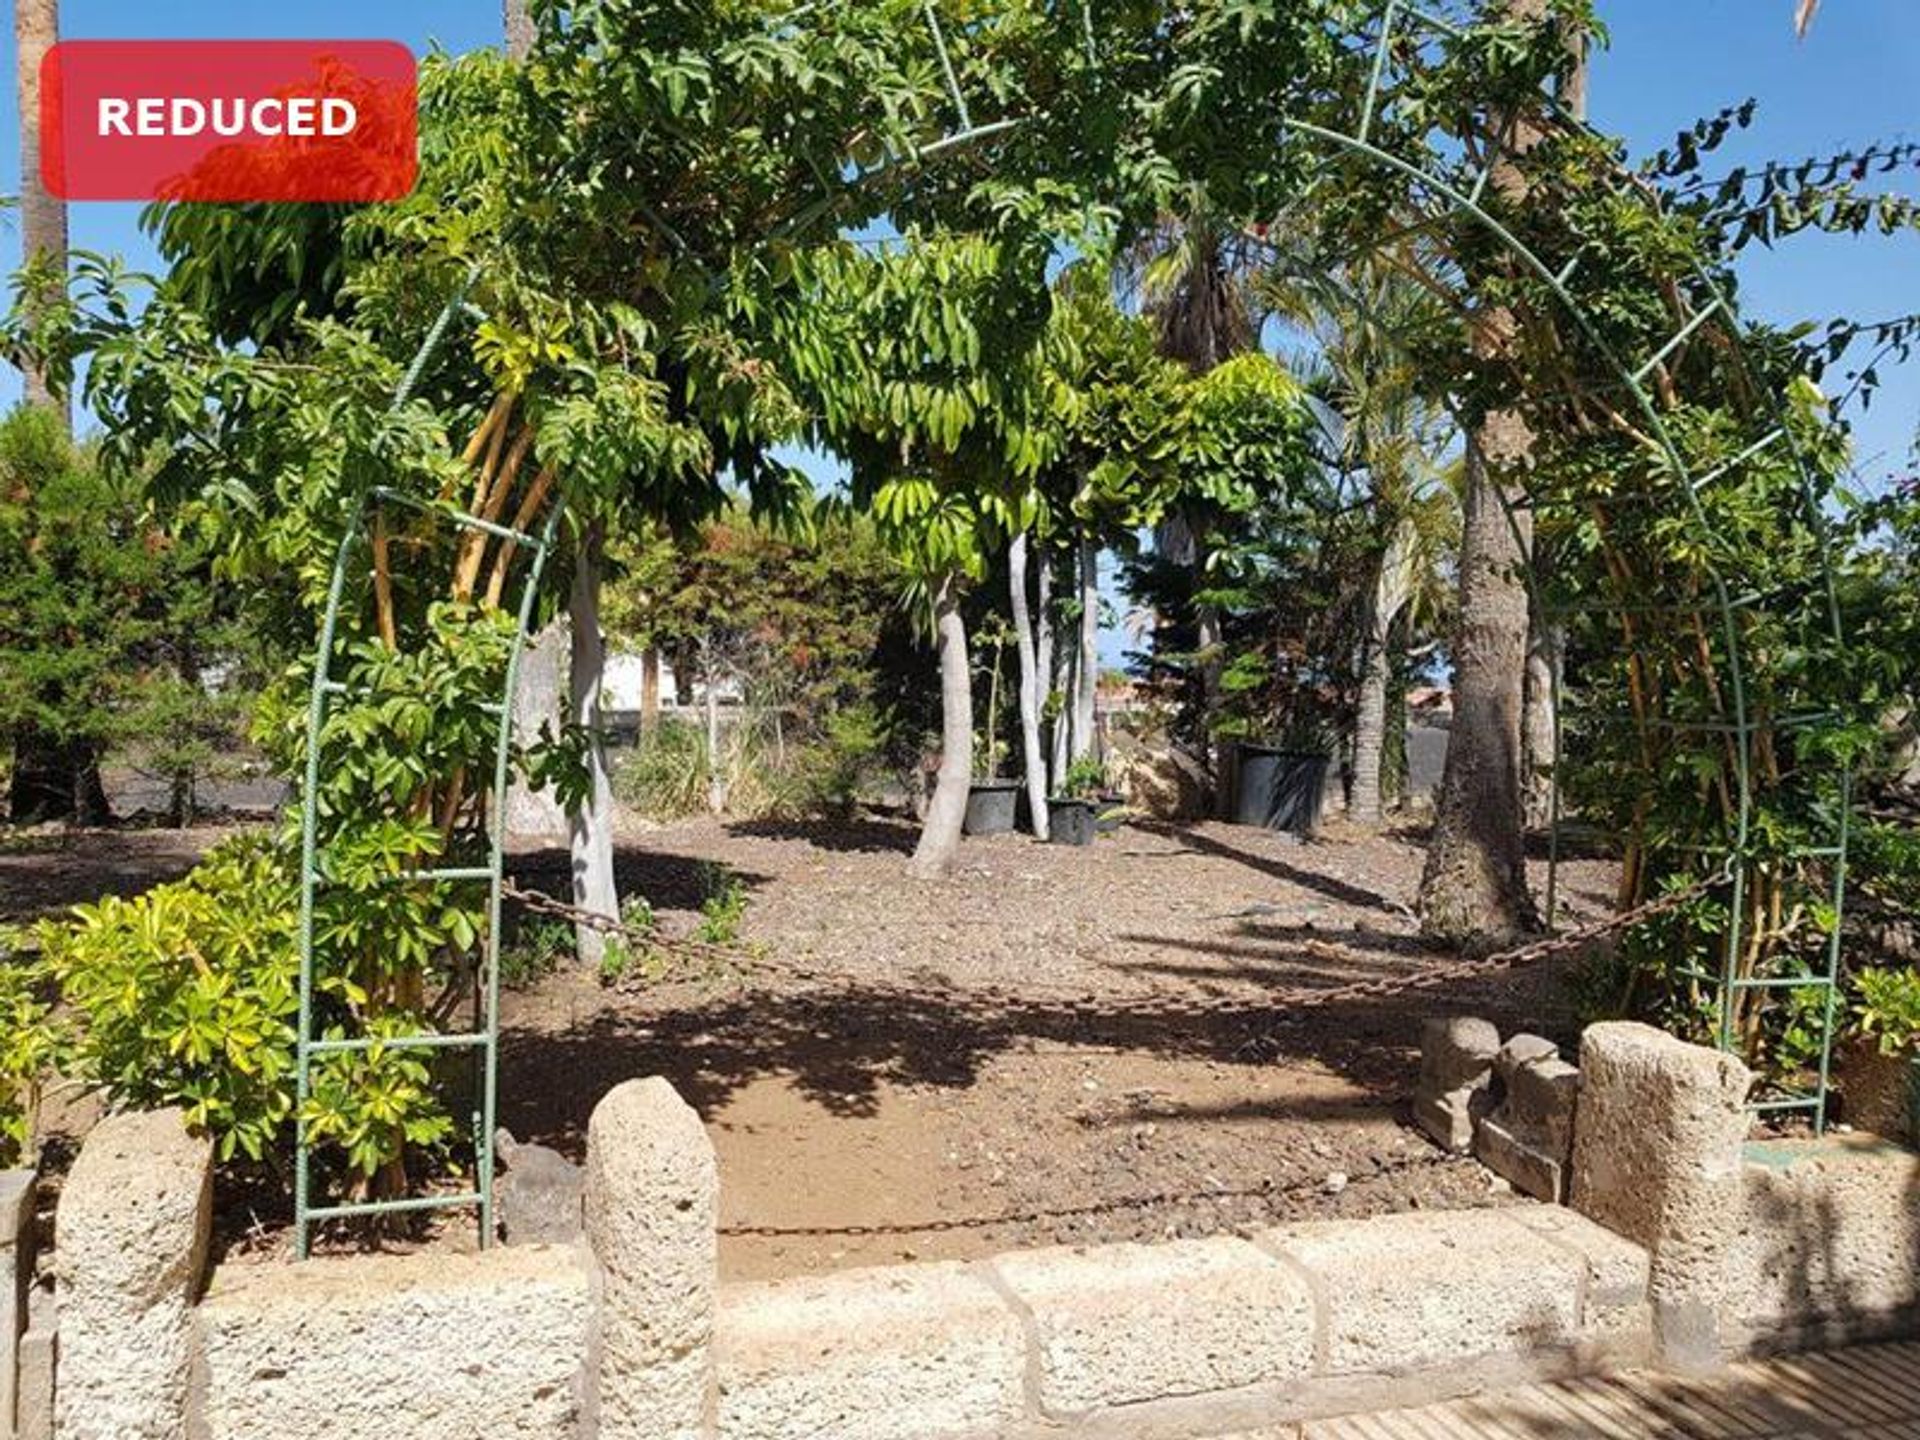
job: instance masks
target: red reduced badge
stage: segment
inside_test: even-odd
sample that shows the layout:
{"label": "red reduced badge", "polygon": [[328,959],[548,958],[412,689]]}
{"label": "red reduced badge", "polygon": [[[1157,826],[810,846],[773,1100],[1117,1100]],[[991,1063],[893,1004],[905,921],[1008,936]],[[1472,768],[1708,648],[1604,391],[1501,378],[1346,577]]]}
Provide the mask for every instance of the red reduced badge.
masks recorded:
{"label": "red reduced badge", "polygon": [[391,41],[184,41],[77,40],[58,43],[45,57],[41,74],[42,174],[49,191],[69,200],[266,201],[366,202],[398,199],[412,190],[417,172],[417,70],[410,50]]}

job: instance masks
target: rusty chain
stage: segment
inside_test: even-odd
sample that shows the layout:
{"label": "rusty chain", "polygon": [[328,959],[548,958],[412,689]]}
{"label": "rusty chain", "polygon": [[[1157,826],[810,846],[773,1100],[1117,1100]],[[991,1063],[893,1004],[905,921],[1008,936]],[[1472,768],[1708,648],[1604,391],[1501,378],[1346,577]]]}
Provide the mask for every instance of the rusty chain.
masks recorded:
{"label": "rusty chain", "polygon": [[[1680,908],[1730,879],[1730,868],[1652,898],[1632,908],[1495,953],[1428,964],[1409,973],[1374,977],[1332,986],[1295,986],[1264,992],[1257,1003],[1266,1010],[1315,1008],[1355,1000],[1384,998],[1537,965]],[[717,944],[687,937],[671,938],[571,904],[505,877],[501,893],[533,912],[560,918],[625,940],[639,951],[692,958],[730,966],[750,965],[757,971],[824,988],[846,988],[918,990],[925,988],[885,981],[877,987],[844,974],[777,962],[755,947]],[[1023,983],[1010,992],[1021,996],[1090,1005],[1108,1003],[1118,997]],[[1219,999],[1197,1004],[1189,992],[1181,1008],[1192,1013],[1247,1011],[1246,999]],[[1006,992],[1008,986],[976,987],[988,994]]]}

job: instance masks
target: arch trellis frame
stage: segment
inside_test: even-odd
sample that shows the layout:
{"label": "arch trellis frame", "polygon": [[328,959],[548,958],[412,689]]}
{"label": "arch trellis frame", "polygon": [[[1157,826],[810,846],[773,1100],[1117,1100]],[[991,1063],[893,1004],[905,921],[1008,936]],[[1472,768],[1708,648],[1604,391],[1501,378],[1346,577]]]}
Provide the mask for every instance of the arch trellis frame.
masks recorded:
{"label": "arch trellis frame", "polygon": [[[469,1050],[476,1058],[473,1187],[467,1192],[332,1205],[315,1205],[305,1120],[296,1120],[296,1244],[306,1255],[313,1226],[330,1218],[461,1207],[477,1209],[483,1246],[493,1239],[493,1134],[497,1103],[499,961],[506,804],[514,739],[513,699],[521,655],[530,635],[539,585],[566,504],[556,495],[536,533],[525,532],[378,486],[358,502],[337,545],[312,676],[301,809],[300,975],[297,1089],[302,1110],[311,1090],[314,1061],[330,1053],[374,1049]],[[377,507],[404,504],[524,548],[530,554],[498,703],[486,864],[407,873],[402,879],[486,882],[488,897],[477,979],[480,1015],[473,1029],[463,1034],[325,1039],[312,1036],[314,991],[322,963],[314,941],[314,899],[326,879],[317,808],[319,744],[330,700],[346,688],[329,674],[351,569]],[[1810,525],[1820,537],[1827,623],[1836,646],[1845,641],[1813,468],[1789,431],[1781,397],[1762,386],[1772,425],[1737,457],[1697,476],[1643,381],[1652,369],[1710,324],[1727,328],[1744,371],[1752,374],[1735,308],[1712,274],[1697,266],[1690,278],[1707,298],[1650,357],[1630,359],[1614,351],[1569,287],[1579,258],[1557,268],[1533,251],[1481,203],[1499,154],[1467,179],[1394,154],[1376,139],[1393,64],[1393,44],[1419,26],[1433,36],[1465,39],[1464,28],[1408,0],[1382,0],[1375,23],[1350,33],[1368,77],[1352,131],[1301,116],[1285,118],[1277,144],[1289,132],[1383,168],[1485,231],[1509,257],[1548,289],[1619,382],[1660,447],[1670,487],[1660,498],[1679,502],[1676,515],[1701,530],[1712,523],[1700,496],[1706,487],[1779,444],[1790,453]],[[1749,708],[1738,610],[1766,598],[1741,596],[1709,557],[1702,568],[1713,600],[1696,611],[1716,615],[1725,645],[1730,712],[1719,727],[1736,738],[1737,805],[1733,838],[1715,876],[1731,891],[1721,969],[1692,976],[1718,990],[1718,1043],[1733,1050],[1735,1001],[1743,989],[1816,988],[1823,994],[1817,1079],[1812,1091],[1751,1101],[1757,1111],[1805,1111],[1816,1130],[1825,1126],[1831,1045],[1836,1022],[1851,772],[1836,775],[1840,798],[1830,842],[1805,852],[1828,865],[1832,917],[1821,971],[1786,978],[1742,976],[1738,969],[1743,899],[1748,881],[1754,796],[1746,743],[1758,730]],[[922,7],[959,127],[886,165],[921,165],[941,154],[1015,130],[1026,116],[976,118],[963,92],[932,0]],[[428,332],[393,401],[404,405],[454,318],[464,311],[477,272],[469,272]],[[1548,922],[1557,908],[1560,754],[1552,762],[1554,824],[1550,828]],[[1561,497],[1527,494],[1514,501],[1496,486],[1517,537],[1524,533],[1518,510],[1542,511]],[[1536,614],[1548,612],[1531,563],[1523,568]],[[1564,125],[1592,129],[1543,95],[1542,107]],[[1089,56],[1096,49],[1091,4],[1081,5]],[[824,205],[795,218],[795,229],[828,213]],[[1321,183],[1317,175],[1291,203],[1303,202]],[[1556,674],[1553,701],[1558,712],[1561,698]]]}

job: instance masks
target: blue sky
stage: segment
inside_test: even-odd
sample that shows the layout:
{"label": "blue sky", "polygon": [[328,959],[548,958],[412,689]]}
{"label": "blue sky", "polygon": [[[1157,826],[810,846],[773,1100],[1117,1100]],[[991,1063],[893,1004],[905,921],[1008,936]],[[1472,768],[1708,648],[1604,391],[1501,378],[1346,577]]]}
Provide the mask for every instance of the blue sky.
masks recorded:
{"label": "blue sky", "polygon": [[[1766,158],[1819,154],[1872,141],[1908,138],[1920,123],[1920,0],[1826,0],[1812,35],[1798,42],[1791,31],[1792,0],[1598,0],[1613,46],[1595,61],[1591,112],[1598,126],[1625,136],[1635,154],[1650,153],[1695,118],[1754,95],[1761,102],[1756,125],[1727,146],[1713,168]],[[283,0],[271,6],[255,0],[63,0],[63,33],[70,37],[365,37],[398,39],[420,50],[434,42],[457,51],[497,41],[501,22],[498,0],[329,0]],[[1741,266],[1745,302],[1752,313],[1775,321],[1896,315],[1920,310],[1920,236],[1853,240],[1800,236],[1773,253],[1751,250]],[[1890,379],[1858,428],[1861,480],[1873,486],[1904,465],[1920,410],[1920,365]],[[123,254],[138,267],[152,264],[152,251],[137,231],[135,205],[94,203],[71,207],[73,244]],[[0,107],[0,191],[17,192],[17,119],[11,104]],[[6,267],[17,261],[18,235],[10,226],[0,245]],[[0,73],[12,74],[11,31],[0,37]],[[18,394],[17,376],[0,375],[0,404]],[[1920,174],[1909,174],[1904,188],[1920,195]]]}

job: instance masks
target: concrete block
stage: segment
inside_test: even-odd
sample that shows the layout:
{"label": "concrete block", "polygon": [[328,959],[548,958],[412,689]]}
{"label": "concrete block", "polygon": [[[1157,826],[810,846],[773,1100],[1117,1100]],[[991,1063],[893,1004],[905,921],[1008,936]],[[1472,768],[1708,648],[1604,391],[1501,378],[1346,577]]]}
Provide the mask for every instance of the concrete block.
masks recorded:
{"label": "concrete block", "polygon": [[89,1132],[64,1186],[57,1213],[55,1258],[60,1340],[56,1427],[62,1440],[176,1440],[185,1433],[192,1304],[205,1264],[210,1225],[213,1164],[210,1141],[189,1136],[179,1109],[111,1115]]}
{"label": "concrete block", "polygon": [[959,1263],[934,1262],[724,1287],[721,1293],[717,1330],[718,1432],[729,1440],[940,1440],[996,1434],[1025,1415],[1027,1344],[1021,1318],[981,1271]]}
{"label": "concrete block", "polygon": [[1503,1124],[1499,1112],[1479,1120],[1474,1128],[1472,1154],[1488,1169],[1505,1179],[1520,1193],[1551,1204],[1563,1202],[1566,1192],[1565,1156],[1554,1154],[1533,1142],[1532,1138]]}
{"label": "concrete block", "polygon": [[1571,1202],[1580,1212],[1646,1248],[1651,1258],[1650,1291],[1662,1359],[1680,1368],[1704,1368],[1719,1363],[1721,1312],[1731,1278],[1729,1248],[1737,1231],[1741,1199],[1740,1151],[1750,1121],[1743,1108],[1752,1075],[1736,1057],[1679,1040],[1651,1027],[1628,1021],[1589,1026],[1582,1040],[1580,1102],[1575,1131]]}
{"label": "concrete block", "polygon": [[1743,1209],[1729,1264],[1736,1283],[1730,1310],[1743,1344],[1773,1336],[1784,1342],[1828,1342],[1912,1332],[1920,1311],[1920,1155],[1870,1137],[1829,1137],[1824,1139],[1751,1145],[1742,1172]]}
{"label": "concrete block", "polygon": [[688,1440],[701,1434],[711,1403],[713,1322],[717,1273],[718,1177],[714,1149],[698,1117],[663,1078],[623,1082],[602,1099],[589,1120],[584,1203],[587,1238],[600,1271],[601,1311],[596,1391],[601,1440]]}
{"label": "concrete block", "polygon": [[1580,1257],[1585,1271],[1581,1291],[1580,1345],[1586,1360],[1628,1367],[1647,1363],[1651,1354],[1651,1309],[1648,1300],[1650,1261],[1646,1250],[1564,1206],[1550,1205],[1515,1206],[1501,1213]]}
{"label": "concrete block", "polygon": [[1510,1085],[1516,1072],[1527,1066],[1559,1058],[1558,1047],[1551,1040],[1529,1033],[1519,1033],[1509,1038],[1500,1048],[1494,1059],[1495,1074],[1503,1085]]}
{"label": "concrete block", "polygon": [[471,1440],[500,1436],[568,1438],[582,1433],[584,1372],[592,1319],[591,1279],[585,1255],[573,1247],[509,1246],[474,1254],[377,1255],[222,1268],[198,1312],[196,1362],[201,1381],[195,1409],[195,1440],[381,1440],[402,1433],[410,1440]]}
{"label": "concrete block", "polygon": [[55,1304],[52,1292],[39,1286],[29,1296],[27,1327],[18,1342],[17,1385],[15,1423],[15,1440],[53,1440],[55,1416],[55,1384],[57,1365],[57,1342]]}
{"label": "concrete block", "polygon": [[1476,1119],[1490,1109],[1490,1092],[1484,1087],[1470,1087],[1438,1094],[1416,1093],[1413,1103],[1413,1117],[1417,1125],[1434,1141],[1452,1153],[1463,1154],[1470,1150]]}
{"label": "concrete block", "polygon": [[1490,1022],[1472,1017],[1430,1018],[1423,1026],[1421,1071],[1412,1106],[1415,1122],[1440,1145],[1456,1153],[1464,1153],[1471,1144],[1474,1119],[1488,1104],[1493,1062],[1500,1049],[1497,1030]]}
{"label": "concrete block", "polygon": [[16,1407],[17,1381],[16,1347],[27,1320],[27,1300],[34,1262],[31,1232],[34,1208],[36,1174],[31,1168],[0,1171],[0,1426],[13,1426]]}
{"label": "concrete block", "polygon": [[[1565,1201],[1580,1080],[1579,1070],[1557,1058],[1557,1051],[1527,1059],[1522,1050],[1507,1068],[1503,1099],[1493,1112],[1475,1126],[1473,1147],[1476,1157],[1527,1195],[1553,1204]],[[1502,1057],[1515,1047],[1510,1042]]]}
{"label": "concrete block", "polygon": [[1493,1062],[1500,1049],[1499,1033],[1491,1022],[1475,1017],[1429,1018],[1423,1025],[1420,1088],[1423,1092],[1435,1094],[1484,1085],[1489,1079]]}
{"label": "concrete block", "polygon": [[1580,1340],[1581,1295],[1588,1262],[1572,1250],[1528,1228],[1502,1209],[1440,1213],[1410,1212],[1363,1220],[1322,1222],[1267,1231],[1258,1237],[1262,1247],[1291,1257],[1314,1277],[1324,1310],[1325,1375],[1395,1375],[1482,1357],[1572,1347]]}
{"label": "concrete block", "polygon": [[1000,1256],[990,1265],[1031,1316],[1039,1352],[1039,1400],[1048,1416],[1304,1378],[1313,1367],[1315,1318],[1312,1294],[1300,1274],[1242,1239],[1222,1238],[1153,1245],[1127,1244],[1037,1250]]}

